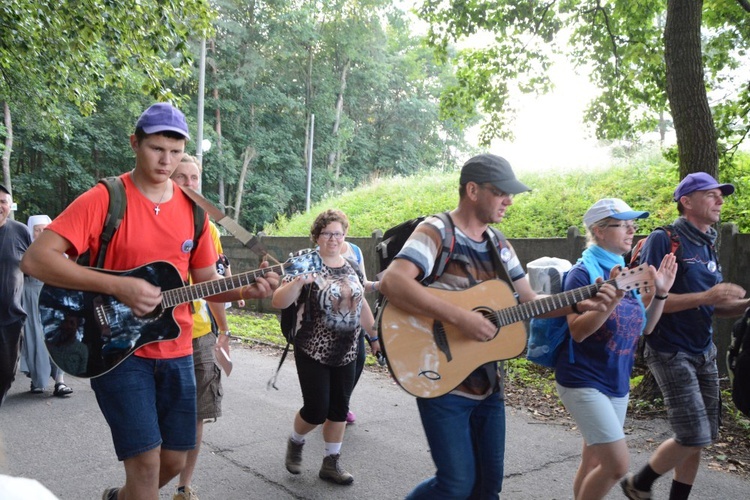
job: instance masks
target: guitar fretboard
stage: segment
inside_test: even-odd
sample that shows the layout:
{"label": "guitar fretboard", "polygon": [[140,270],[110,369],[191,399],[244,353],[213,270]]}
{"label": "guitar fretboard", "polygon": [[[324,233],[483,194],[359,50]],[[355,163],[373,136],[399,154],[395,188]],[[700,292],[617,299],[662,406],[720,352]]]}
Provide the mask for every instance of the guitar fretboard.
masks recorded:
{"label": "guitar fretboard", "polygon": [[572,290],[549,296],[536,300],[516,305],[496,312],[496,316],[500,327],[542,315],[555,310],[560,309],[593,297],[598,291],[601,286],[608,282],[617,288],[617,280],[613,279],[608,281]]}
{"label": "guitar fretboard", "polygon": [[267,272],[275,272],[280,275],[286,274],[284,264],[280,264],[237,274],[226,278],[198,283],[183,287],[165,291],[163,292],[162,307],[166,308],[200,299],[205,297],[222,293],[233,290],[240,287],[252,285],[259,277],[263,277]]}

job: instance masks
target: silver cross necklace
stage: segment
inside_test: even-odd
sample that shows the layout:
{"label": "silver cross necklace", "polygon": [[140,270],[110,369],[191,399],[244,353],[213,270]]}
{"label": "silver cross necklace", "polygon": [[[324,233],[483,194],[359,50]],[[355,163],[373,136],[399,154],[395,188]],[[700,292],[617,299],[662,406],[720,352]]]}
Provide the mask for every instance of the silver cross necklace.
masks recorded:
{"label": "silver cross necklace", "polygon": [[[157,217],[160,212],[160,205],[164,198],[169,187],[169,182],[167,182],[165,186],[164,190],[158,202],[154,203],[154,212]],[[131,173],[131,178],[136,186],[147,199],[150,199],[145,194],[145,193],[138,185],[135,181],[134,175],[135,171],[134,169]]]}
{"label": "silver cross necklace", "polygon": [[158,217],[160,210],[160,205],[166,193],[167,188],[168,190],[168,185],[167,185],[160,199],[155,205],[154,209],[155,215],[157,215]]}

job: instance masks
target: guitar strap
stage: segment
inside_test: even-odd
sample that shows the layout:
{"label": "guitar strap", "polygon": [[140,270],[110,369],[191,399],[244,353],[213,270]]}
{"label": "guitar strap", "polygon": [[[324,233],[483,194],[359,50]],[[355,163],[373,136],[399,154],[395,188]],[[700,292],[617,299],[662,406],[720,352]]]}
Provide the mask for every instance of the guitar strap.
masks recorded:
{"label": "guitar strap", "polygon": [[491,253],[496,274],[499,279],[507,283],[513,290],[518,299],[518,295],[514,283],[509,274],[505,265],[503,264],[501,255],[498,247],[502,245],[501,240],[495,232],[495,231],[492,227],[488,227],[487,231],[489,238],[489,243],[492,249]]}
{"label": "guitar strap", "polygon": [[233,219],[225,214],[217,207],[207,200],[200,194],[188,187],[180,186],[183,192],[195,203],[207,212],[219,224],[225,228],[237,239],[245,246],[258,255],[263,258],[270,257],[278,263],[278,261],[269,255],[267,248],[260,242],[259,238],[246,230]]}

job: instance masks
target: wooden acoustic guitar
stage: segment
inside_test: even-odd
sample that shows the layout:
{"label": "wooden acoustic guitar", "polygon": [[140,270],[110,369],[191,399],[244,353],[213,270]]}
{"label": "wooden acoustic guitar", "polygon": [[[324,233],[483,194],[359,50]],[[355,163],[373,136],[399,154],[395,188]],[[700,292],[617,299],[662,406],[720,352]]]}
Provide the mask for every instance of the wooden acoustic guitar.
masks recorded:
{"label": "wooden acoustic guitar", "polygon": [[40,294],[39,307],[46,346],[52,359],[64,372],[77,377],[96,377],[109,372],[140,347],[149,343],[176,339],[180,334],[181,330],[173,315],[175,306],[252,284],[259,278],[270,272],[275,272],[280,275],[297,275],[321,271],[322,261],[317,251],[307,250],[289,258],[285,263],[236,274],[229,277],[185,286],[178,269],[168,262],[156,261],[128,271],[94,270],[108,274],[141,278],[162,288],[162,303],[149,315],[142,317],[136,316],[130,308],[112,296],[91,292],[85,292],[44,285]]}
{"label": "wooden acoustic guitar", "polygon": [[455,291],[427,288],[428,293],[464,308],[480,312],[498,328],[495,336],[487,342],[480,342],[464,336],[454,325],[441,322],[425,316],[409,314],[387,300],[379,315],[378,322],[380,341],[391,373],[402,388],[414,396],[425,398],[434,398],[445,394],[456,388],[473,370],[488,362],[510,359],[519,356],[524,351],[527,341],[525,320],[592,298],[603,284],[607,283],[626,291],[652,286],[651,276],[647,265],[625,270],[616,277],[602,283],[583,287],[519,304],[514,292],[505,282],[498,280],[485,281],[465,290]]}

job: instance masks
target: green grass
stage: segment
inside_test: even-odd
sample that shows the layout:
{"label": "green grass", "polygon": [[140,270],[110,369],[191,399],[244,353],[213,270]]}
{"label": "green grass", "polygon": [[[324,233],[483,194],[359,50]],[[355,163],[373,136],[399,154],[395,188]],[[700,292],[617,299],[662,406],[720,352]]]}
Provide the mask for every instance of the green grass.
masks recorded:
{"label": "green grass", "polygon": [[[600,198],[613,197],[622,198],[636,210],[648,210],[652,215],[640,223],[642,234],[646,234],[655,227],[670,223],[677,217],[676,205],[671,197],[679,179],[678,168],[657,154],[630,161],[605,170],[534,173],[516,172],[521,180],[532,188],[532,192],[517,195],[500,226],[505,235],[510,238],[565,237],[569,226],[577,226],[583,231],[582,216],[591,204]],[[427,215],[454,208],[458,202],[458,167],[454,172],[430,171],[411,177],[397,177],[375,180],[352,191],[316,203],[309,212],[281,218],[264,229],[264,233],[275,236],[307,236],[314,218],[325,209],[336,208],[346,212],[351,224],[349,235],[356,237],[369,237],[375,229],[385,230],[401,222],[422,215]],[[722,221],[736,223],[743,234],[750,231],[750,154],[738,153],[732,166],[723,166],[719,177],[722,182],[733,182],[737,188],[735,194],[727,198],[722,212]]]}

